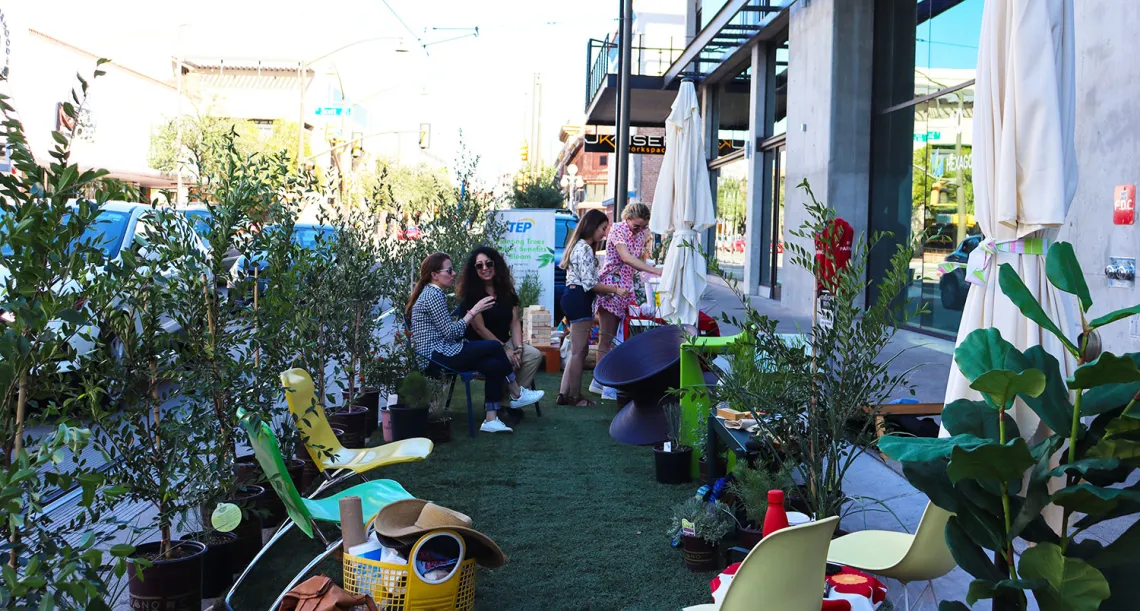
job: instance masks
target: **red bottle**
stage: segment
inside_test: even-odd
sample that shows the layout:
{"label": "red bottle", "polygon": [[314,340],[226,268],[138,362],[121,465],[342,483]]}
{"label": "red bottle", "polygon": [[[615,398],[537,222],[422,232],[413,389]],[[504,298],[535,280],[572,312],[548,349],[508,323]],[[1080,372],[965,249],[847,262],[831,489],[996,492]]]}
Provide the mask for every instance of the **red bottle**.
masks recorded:
{"label": "red bottle", "polygon": [[783,490],[770,490],[767,495],[768,499],[768,505],[763,524],[762,534],[765,538],[770,534],[783,528],[787,528],[789,524],[787,513],[784,506],[785,496]]}

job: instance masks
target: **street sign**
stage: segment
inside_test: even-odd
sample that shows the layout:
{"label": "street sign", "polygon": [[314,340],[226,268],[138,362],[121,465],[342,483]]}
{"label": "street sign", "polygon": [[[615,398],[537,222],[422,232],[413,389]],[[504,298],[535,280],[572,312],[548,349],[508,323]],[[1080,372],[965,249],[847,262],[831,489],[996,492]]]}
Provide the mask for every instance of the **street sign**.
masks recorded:
{"label": "street sign", "polygon": [[[665,155],[665,136],[631,135],[629,152],[632,154]],[[614,153],[616,137],[610,134],[585,134],[585,152],[591,152]]]}
{"label": "street sign", "polygon": [[319,116],[352,116],[352,107],[341,107],[327,106],[325,107],[317,107],[315,110],[315,114]]}

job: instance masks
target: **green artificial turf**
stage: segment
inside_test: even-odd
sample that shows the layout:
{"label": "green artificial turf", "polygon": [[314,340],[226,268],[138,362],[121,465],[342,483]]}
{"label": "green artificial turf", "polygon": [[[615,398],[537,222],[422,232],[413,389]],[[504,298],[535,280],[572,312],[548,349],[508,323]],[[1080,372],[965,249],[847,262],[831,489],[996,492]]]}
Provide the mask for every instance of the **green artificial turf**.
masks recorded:
{"label": "green artificial turf", "polygon": [[[587,408],[554,406],[560,377],[540,373],[536,385],[547,393],[541,418],[530,407],[513,434],[480,434],[468,438],[462,383],[458,385],[453,403],[452,442],[438,445],[427,461],[384,468],[372,475],[396,480],[414,495],[470,515],[475,527],[494,539],[509,558],[507,565],[494,571],[480,568],[477,579],[476,608],[492,610],[553,609],[673,609],[711,601],[708,582],[716,573],[692,574],[685,568],[680,549],[672,548],[666,532],[673,505],[695,493],[699,483],[673,486],[659,484],[654,479],[652,450],[622,445],[609,438],[608,428],[617,406],[611,401]],[[235,600],[234,609],[267,609],[281,586],[320,549],[318,545],[292,536],[278,545]],[[340,582],[340,564],[327,563],[322,570]],[[472,384],[477,415],[482,401],[482,382]]]}

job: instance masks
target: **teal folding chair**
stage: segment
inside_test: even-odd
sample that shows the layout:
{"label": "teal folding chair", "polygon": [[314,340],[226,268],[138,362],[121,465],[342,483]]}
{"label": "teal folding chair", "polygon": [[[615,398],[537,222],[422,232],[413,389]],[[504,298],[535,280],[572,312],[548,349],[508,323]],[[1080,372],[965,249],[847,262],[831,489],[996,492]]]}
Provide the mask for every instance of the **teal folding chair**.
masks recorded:
{"label": "teal folding chair", "polygon": [[316,525],[316,521],[340,524],[339,502],[342,497],[360,496],[365,523],[369,521],[385,506],[395,501],[415,498],[394,480],[372,480],[356,485],[327,497],[316,499],[302,498],[288,474],[281,450],[269,425],[262,421],[255,422],[241,409],[238,413],[258,462],[265,473],[270,484],[284,504],[290,520],[279,529],[238,578],[225,597],[224,608],[231,611],[230,601],[238,587],[268,550],[294,525],[311,538],[315,535],[327,549],[306,565],[285,588],[271,608],[277,609],[281,599],[311,570],[341,547],[341,541],[330,542]]}

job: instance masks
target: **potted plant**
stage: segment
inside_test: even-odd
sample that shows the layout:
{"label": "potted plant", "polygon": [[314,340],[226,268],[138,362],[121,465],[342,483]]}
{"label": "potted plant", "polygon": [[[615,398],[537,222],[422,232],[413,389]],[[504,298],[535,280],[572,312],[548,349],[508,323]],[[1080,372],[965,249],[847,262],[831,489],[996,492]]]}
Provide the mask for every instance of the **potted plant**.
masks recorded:
{"label": "potted plant", "polygon": [[762,539],[762,526],[768,507],[768,491],[773,490],[782,490],[786,492],[795,488],[791,476],[792,471],[790,465],[777,472],[751,466],[743,462],[738,462],[728,489],[735,497],[737,513],[742,519],[738,519],[736,527],[740,546],[751,549]]}
{"label": "potted plant", "polygon": [[451,440],[451,419],[446,410],[449,386],[445,380],[439,379],[429,379],[428,384],[429,395],[428,399],[429,413],[427,425],[427,437],[436,443],[445,443]]}
{"label": "potted plant", "polygon": [[[124,197],[120,185],[106,179],[106,170],[81,168],[70,159],[73,128],[52,132],[51,160],[35,158],[18,115],[7,95],[0,95],[3,131],[13,171],[0,173],[0,348],[0,496],[4,500],[0,539],[4,547],[0,585],[6,608],[109,608],[117,598],[114,571],[121,575],[133,550],[131,533],[111,520],[110,512],[122,499],[123,489],[108,484],[108,474],[82,458],[94,435],[83,421],[91,410],[101,409],[103,376],[98,367],[80,366],[68,374],[62,364],[82,358],[72,343],[81,338],[91,338],[110,302],[91,299],[89,283],[96,279],[89,271],[108,265],[101,247],[81,237],[95,226],[102,203]],[[46,512],[53,491],[81,486],[84,494],[72,518]],[[60,109],[74,123],[87,99],[88,82],[80,78],[80,87]],[[68,540],[81,529],[91,534],[80,543]],[[90,355],[97,365],[103,356],[97,347]],[[112,267],[102,277],[119,275]],[[113,545],[124,534],[126,541]]]}
{"label": "potted plant", "polygon": [[[699,456],[698,461],[700,482],[708,481],[708,458],[707,454],[708,440],[708,424],[703,419],[699,419],[693,426],[691,430],[691,438],[694,439],[692,446],[693,451]],[[714,458],[719,461],[721,467],[720,472],[724,473],[726,464],[727,453],[723,452]]]}
{"label": "potted plant", "polygon": [[719,543],[728,533],[732,532],[735,522],[730,508],[719,502],[707,503],[700,499],[693,497],[675,506],[668,534],[673,537],[681,535],[686,567],[693,572],[704,572],[719,569],[719,556],[717,552]]}
{"label": "potted plant", "polygon": [[654,446],[655,472],[656,479],[659,483],[670,484],[681,484],[691,482],[691,459],[693,448],[680,444],[680,433],[682,418],[681,407],[679,403],[670,401],[663,406],[668,426],[668,441]]}
{"label": "potted plant", "polygon": [[427,378],[420,372],[409,372],[399,387],[399,400],[397,404],[390,407],[393,433],[394,440],[399,440],[426,436],[429,411],[429,387]]}

